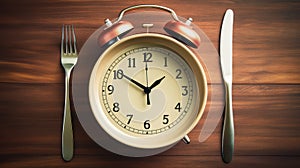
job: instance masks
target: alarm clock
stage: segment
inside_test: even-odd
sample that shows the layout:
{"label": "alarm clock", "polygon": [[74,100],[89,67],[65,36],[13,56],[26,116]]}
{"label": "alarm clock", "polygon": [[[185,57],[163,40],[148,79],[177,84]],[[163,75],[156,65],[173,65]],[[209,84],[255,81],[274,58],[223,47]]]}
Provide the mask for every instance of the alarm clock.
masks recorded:
{"label": "alarm clock", "polygon": [[[90,136],[103,148],[120,155],[139,157],[153,155],[169,149],[183,139],[187,143],[189,143],[188,135],[198,123],[205,109],[208,94],[206,74],[197,49],[201,44],[201,40],[197,32],[193,30],[191,17],[184,21],[180,20],[172,9],[156,5],[135,5],[121,11],[118,18],[113,21],[106,19],[105,24],[98,33],[93,36],[93,46],[98,48],[99,54],[90,68],[88,84],[88,97],[90,113],[86,114],[93,124],[84,126]],[[126,13],[132,10],[143,9],[147,8],[164,11],[166,19],[157,23],[152,21],[156,16],[149,15],[149,11],[145,11],[146,15],[134,15],[134,19],[126,19]]]}

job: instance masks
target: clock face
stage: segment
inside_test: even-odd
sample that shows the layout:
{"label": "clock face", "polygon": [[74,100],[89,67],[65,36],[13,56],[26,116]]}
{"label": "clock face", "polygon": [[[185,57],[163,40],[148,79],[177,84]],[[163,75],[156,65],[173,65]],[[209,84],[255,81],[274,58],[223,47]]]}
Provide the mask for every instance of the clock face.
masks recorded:
{"label": "clock face", "polygon": [[95,95],[92,99],[96,105],[93,111],[99,123],[110,135],[118,140],[131,146],[148,148],[169,145],[179,140],[192,129],[200,118],[206,101],[206,82],[204,74],[200,64],[193,59],[193,54],[186,49],[182,45],[175,47],[168,37],[152,35],[151,38],[142,36],[132,37],[111,47],[98,61],[91,76],[95,76],[91,86],[90,94]]}
{"label": "clock face", "polygon": [[192,103],[196,96],[198,88],[195,84],[195,79],[191,70],[187,63],[177,54],[168,49],[157,46],[137,46],[123,53],[114,59],[105,73],[99,92],[100,100],[105,108],[108,117],[115,127],[130,134],[137,134],[146,135],[163,133],[167,130],[172,128],[182,121],[190,109],[194,109],[195,103]]}

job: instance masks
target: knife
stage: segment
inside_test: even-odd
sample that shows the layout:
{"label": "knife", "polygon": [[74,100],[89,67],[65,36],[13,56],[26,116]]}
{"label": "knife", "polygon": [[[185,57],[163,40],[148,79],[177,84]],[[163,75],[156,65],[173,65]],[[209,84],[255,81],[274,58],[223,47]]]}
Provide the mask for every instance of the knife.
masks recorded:
{"label": "knife", "polygon": [[225,101],[224,118],[222,134],[221,150],[222,158],[225,163],[227,163],[231,162],[234,150],[234,123],[233,119],[232,98],[232,48],[233,26],[233,22],[234,14],[232,10],[228,9],[225,14],[223,21],[221,30],[220,43],[220,58],[223,80],[224,80],[225,92],[226,92],[225,96]]}

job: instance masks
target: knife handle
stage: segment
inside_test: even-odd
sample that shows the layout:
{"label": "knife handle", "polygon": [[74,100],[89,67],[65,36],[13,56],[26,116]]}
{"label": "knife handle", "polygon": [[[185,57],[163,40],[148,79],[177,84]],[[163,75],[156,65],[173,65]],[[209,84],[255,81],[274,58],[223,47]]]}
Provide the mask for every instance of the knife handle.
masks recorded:
{"label": "knife handle", "polygon": [[225,112],[222,135],[222,158],[225,163],[227,163],[231,162],[233,154],[234,148],[234,123],[233,118],[232,99],[232,84],[230,83],[225,82],[226,97],[225,98]]}

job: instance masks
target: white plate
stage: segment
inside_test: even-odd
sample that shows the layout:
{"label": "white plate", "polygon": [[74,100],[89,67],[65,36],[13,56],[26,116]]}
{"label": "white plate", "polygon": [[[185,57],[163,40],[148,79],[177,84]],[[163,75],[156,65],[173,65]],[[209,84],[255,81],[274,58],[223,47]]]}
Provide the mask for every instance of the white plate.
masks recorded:
{"label": "white plate", "polygon": [[[78,62],[74,69],[72,77],[72,95],[74,107],[79,120],[84,129],[93,141],[94,141],[99,145],[107,150],[120,155],[135,157],[141,157],[159,154],[167,150],[176,144],[160,148],[152,149],[142,149],[129,146],[121,143],[113,138],[103,130],[103,129],[98,123],[91,109],[89,99],[89,82],[91,73],[99,57],[106,47],[100,47],[97,38],[106,26],[102,26],[91,35],[80,50]],[[213,45],[204,33],[200,29],[193,25],[195,29],[203,41],[202,46],[195,52],[199,52],[206,66],[207,74],[207,79],[212,83],[220,83],[222,82],[218,60],[219,60],[217,52]],[[143,12],[132,13],[124,16],[123,20],[130,21],[134,26],[141,25],[136,18],[143,17],[149,23],[154,23],[158,25],[163,25],[172,19],[168,13],[164,12],[154,12],[149,11]],[[211,126],[207,127],[214,130],[217,123],[221,117],[223,105],[220,99],[224,93],[222,88],[217,91],[214,91],[214,87],[210,87],[210,96],[208,100],[211,106],[206,109],[209,113],[214,113],[214,117],[215,123]],[[163,26],[159,27],[160,28],[155,27],[148,30],[149,32],[164,33]],[[127,36],[145,31],[144,29],[133,29]],[[218,107],[214,105],[218,103]],[[213,79],[208,77],[213,76]],[[210,135],[206,135],[207,138]],[[214,108],[210,107],[214,106]]]}

